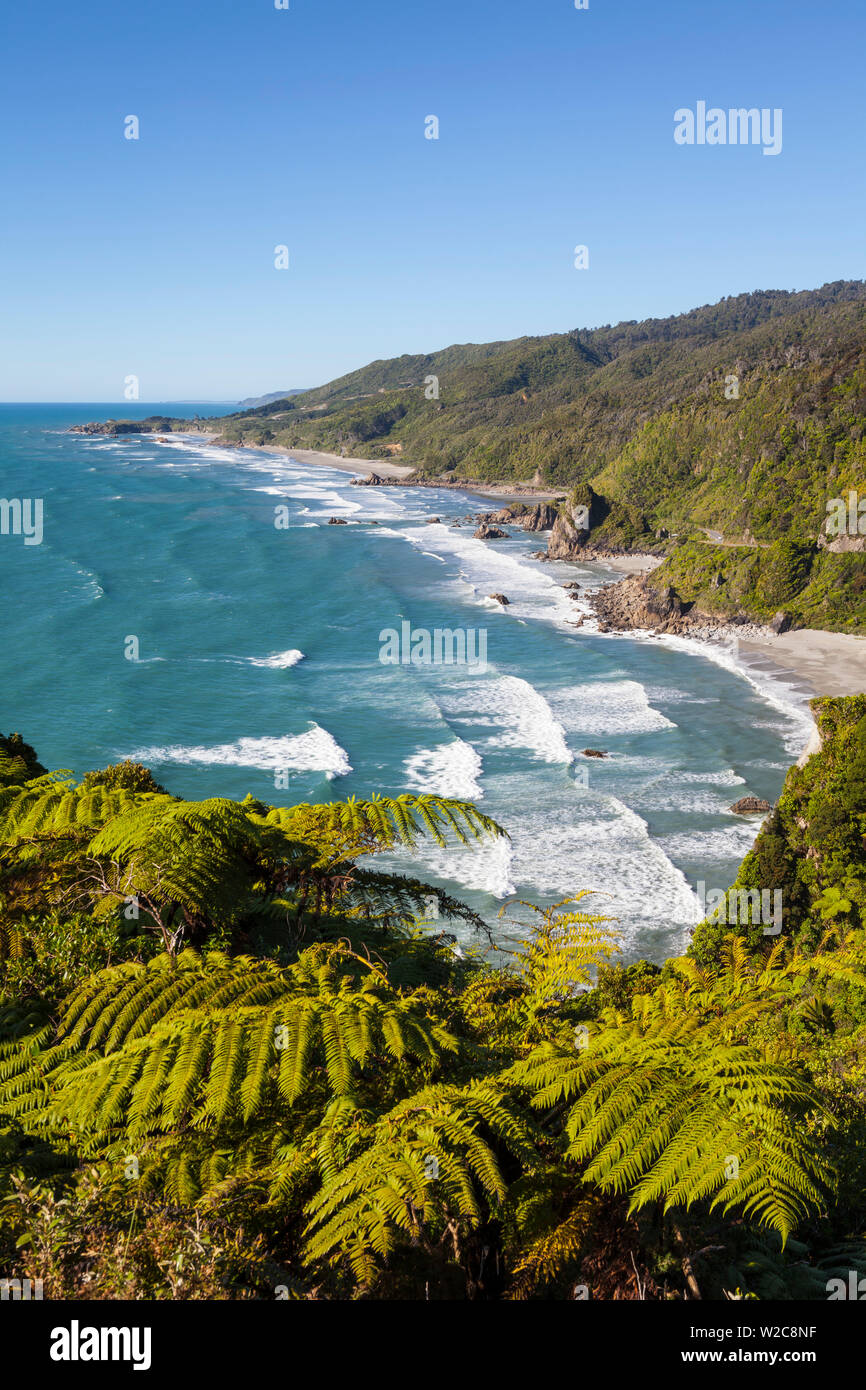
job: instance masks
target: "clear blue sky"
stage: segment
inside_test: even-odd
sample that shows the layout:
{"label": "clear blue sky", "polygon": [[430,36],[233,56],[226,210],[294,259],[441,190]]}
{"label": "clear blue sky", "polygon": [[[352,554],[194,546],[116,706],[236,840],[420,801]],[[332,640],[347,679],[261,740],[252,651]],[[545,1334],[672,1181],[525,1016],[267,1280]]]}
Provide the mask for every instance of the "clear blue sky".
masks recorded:
{"label": "clear blue sky", "polygon": [[[86,0],[85,5],[9,5],[4,22],[4,71],[0,102],[5,213],[0,238],[4,332],[0,356],[0,399],[121,401],[125,376],[139,376],[142,400],[228,399],[321,382],[377,357],[672,313],[753,288],[802,288],[865,274],[866,10],[862,0],[733,0],[709,6],[690,0],[591,0],[587,12],[564,0],[296,0],[283,12],[268,0]],[[778,158],[751,147],[679,147],[673,142],[674,110],[698,103],[784,109],[784,145]],[[274,245],[290,246],[290,270],[274,270]],[[590,270],[573,269],[573,247],[590,247]],[[124,116],[140,117],[140,140],[123,139]],[[423,138],[428,114],[440,119],[439,141]]]}

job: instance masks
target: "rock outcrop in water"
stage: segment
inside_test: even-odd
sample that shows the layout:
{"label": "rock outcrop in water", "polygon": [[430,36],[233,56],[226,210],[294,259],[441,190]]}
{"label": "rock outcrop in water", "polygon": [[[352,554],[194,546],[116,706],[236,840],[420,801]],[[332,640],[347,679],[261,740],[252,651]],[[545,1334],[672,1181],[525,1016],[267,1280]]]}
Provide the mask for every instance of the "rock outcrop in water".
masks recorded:
{"label": "rock outcrop in water", "polygon": [[731,812],[742,815],[765,814],[772,810],[772,804],[762,799],[752,796],[748,796],[740,799],[730,807]]}
{"label": "rock outcrop in water", "polygon": [[578,524],[570,514],[565,512],[557,512],[548,542],[547,559],[571,560],[585,558],[585,547],[590,534],[589,529]]}
{"label": "rock outcrop in water", "polygon": [[553,504],[539,503],[521,518],[521,524],[526,532],[534,532],[550,530],[554,527],[558,514],[557,508]]}
{"label": "rock outcrop in water", "polygon": [[508,534],[496,526],[492,526],[485,523],[479,526],[474,533],[474,538],[484,540],[495,540],[508,538]]}
{"label": "rock outcrop in water", "polygon": [[549,530],[554,526],[558,513],[556,506],[548,503],[539,503],[533,506],[522,503],[517,503],[502,508],[497,511],[479,513],[474,520],[480,523],[495,524],[499,523],[519,526],[527,532],[533,532]]}
{"label": "rock outcrop in water", "polygon": [[[583,596],[598,615],[600,632],[640,630],[688,637],[695,640],[731,643],[735,641],[765,641],[772,633],[787,630],[787,626],[764,626],[741,614],[723,618],[683,601],[671,586],[653,586],[648,573],[626,578],[593,591],[585,590]],[[788,619],[786,614],[778,614],[777,618]]]}

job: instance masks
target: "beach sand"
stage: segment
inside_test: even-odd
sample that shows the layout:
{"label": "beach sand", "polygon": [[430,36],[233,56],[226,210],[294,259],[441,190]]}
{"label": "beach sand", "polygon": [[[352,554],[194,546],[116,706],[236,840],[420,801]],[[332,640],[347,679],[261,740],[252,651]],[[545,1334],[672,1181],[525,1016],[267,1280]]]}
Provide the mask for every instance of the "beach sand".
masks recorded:
{"label": "beach sand", "polygon": [[[360,477],[368,477],[372,472],[383,478],[398,480],[407,478],[417,471],[414,467],[376,459],[358,459],[324,452],[268,445],[260,447],[265,451],[281,452],[303,464],[326,466],[339,469]],[[565,494],[546,492],[527,487],[523,490],[514,486],[461,483],[456,486],[431,482],[422,485],[434,489],[441,486],[443,491],[463,491],[479,496],[493,498],[504,501],[551,501]]]}
{"label": "beach sand", "polygon": [[275,445],[257,446],[246,445],[245,447],[261,448],[265,452],[279,452],[291,457],[301,464],[325,466],[345,471],[357,476],[366,476],[373,472],[384,478],[403,479],[415,471],[413,467],[393,464],[385,461],[353,458],[319,451],[289,448]]}
{"label": "beach sand", "polygon": [[264,445],[240,444],[235,441],[225,440],[217,433],[200,433],[188,430],[173,430],[170,437],[190,438],[200,442],[220,444],[226,447],[268,453],[278,453],[290,457],[303,464],[325,466],[345,471],[357,476],[367,476],[372,470],[384,477],[398,479],[403,478],[415,471],[412,467],[376,461],[358,459],[317,451],[288,448],[274,444]]}
{"label": "beach sand", "polygon": [[662,564],[665,557],[652,555],[633,554],[627,555],[604,557],[598,557],[597,562],[626,575],[632,575],[648,572]]}
{"label": "beach sand", "polygon": [[866,637],[816,630],[802,629],[757,640],[741,641],[742,652],[765,656],[775,668],[791,674],[808,684],[818,696],[844,696],[866,692]]}
{"label": "beach sand", "polygon": [[[414,467],[376,459],[361,459],[319,451],[287,447],[275,444],[260,445],[246,444],[241,445],[233,441],[223,441],[219,434],[202,435],[191,431],[172,431],[175,436],[187,436],[224,445],[229,448],[249,449],[267,453],[278,453],[294,459],[301,464],[331,467],[363,478],[373,473],[383,478],[394,480],[405,479],[417,471]],[[540,502],[552,501],[565,496],[565,492],[552,492],[521,485],[492,485],[464,482],[454,486],[432,482],[422,485],[435,490],[438,486],[447,491],[464,491],[471,494],[505,501]]]}

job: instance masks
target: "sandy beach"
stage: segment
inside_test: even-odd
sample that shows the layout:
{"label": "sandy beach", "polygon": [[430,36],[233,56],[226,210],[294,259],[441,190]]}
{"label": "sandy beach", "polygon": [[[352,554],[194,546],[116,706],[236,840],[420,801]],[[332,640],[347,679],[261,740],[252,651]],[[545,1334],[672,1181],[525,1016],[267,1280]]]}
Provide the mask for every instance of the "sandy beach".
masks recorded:
{"label": "sandy beach", "polygon": [[656,568],[663,563],[665,557],[645,554],[631,554],[597,558],[597,563],[603,564],[609,568],[626,575],[634,575],[648,572]]}
{"label": "sandy beach", "polygon": [[816,630],[803,629],[740,642],[742,652],[765,656],[776,668],[787,672],[806,682],[818,695],[839,696],[866,693],[866,637]]}
{"label": "sandy beach", "polygon": [[[318,451],[290,448],[274,445],[257,446],[246,444],[245,448],[260,448],[265,452],[278,452],[291,457],[303,464],[325,466],[351,473],[356,476],[366,476],[373,472],[388,479],[404,479],[416,470],[412,467],[378,460],[360,459]],[[238,447],[230,444],[229,447]]]}
{"label": "sandy beach", "polygon": [[[260,447],[265,451],[281,452],[303,464],[325,466],[342,470],[360,477],[368,477],[372,472],[383,478],[398,480],[407,479],[417,471],[414,467],[381,460],[361,459],[331,454],[326,452],[269,445]],[[464,491],[478,496],[494,498],[504,501],[550,501],[566,494],[547,492],[528,487],[462,483],[455,485],[431,483],[422,484],[432,490],[439,488],[445,491]]]}
{"label": "sandy beach", "polygon": [[[299,448],[290,448],[276,444],[258,445],[225,440],[218,434],[203,435],[190,431],[174,430],[172,435],[194,437],[199,440],[205,437],[208,443],[224,444],[228,448],[250,449],[267,453],[280,453],[306,465],[331,467],[363,478],[373,473],[383,478],[395,481],[407,479],[418,470],[413,466],[401,465],[382,460],[364,459]],[[463,491],[479,496],[514,502],[545,502],[557,500],[565,496],[565,492],[553,492],[535,488],[529,485],[472,483],[460,481],[454,484],[426,482],[421,486],[448,491]]]}

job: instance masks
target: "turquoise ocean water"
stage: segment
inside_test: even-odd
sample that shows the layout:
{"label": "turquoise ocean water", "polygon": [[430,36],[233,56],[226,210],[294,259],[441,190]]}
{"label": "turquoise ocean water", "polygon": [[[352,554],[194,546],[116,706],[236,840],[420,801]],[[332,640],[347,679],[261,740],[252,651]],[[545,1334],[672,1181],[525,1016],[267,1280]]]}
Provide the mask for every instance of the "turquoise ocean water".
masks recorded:
{"label": "turquoise ocean water", "polygon": [[[254,795],[275,804],[417,789],[470,798],[507,827],[512,839],[476,849],[424,850],[415,861],[398,860],[472,903],[491,922],[511,894],[545,905],[584,887],[609,894],[597,904],[619,919],[627,955],[661,959],[682,949],[696,916],[695,884],[726,888],[754,837],[755,823],[730,814],[729,804],[747,791],[773,800],[811,728],[802,693],[756,668],[742,670],[723,650],[711,656],[694,644],[588,633],[570,626],[576,606],[560,586],[573,578],[590,587],[614,577],[601,565],[542,564],[530,557],[544,538],[528,535],[486,544],[450,520],[499,504],[468,494],[352,487],[348,474],[253,451],[221,449],[176,439],[82,437],[66,433],[70,424],[113,416],[214,413],[213,405],[0,405],[0,495],[44,499],[43,543],[26,546],[21,536],[0,536],[3,603],[0,731],[20,730],[46,765],[81,773],[127,756],[146,762],[170,790],[189,797]],[[413,628],[486,631],[487,667],[382,665],[380,633],[408,621]],[[607,760],[586,760],[579,751],[588,746],[609,751]],[[288,507],[288,527],[275,527],[276,507]],[[138,639],[138,661],[126,659],[130,636]],[[494,591],[509,596],[507,609],[488,598]],[[328,527],[332,515],[357,524]]]}

